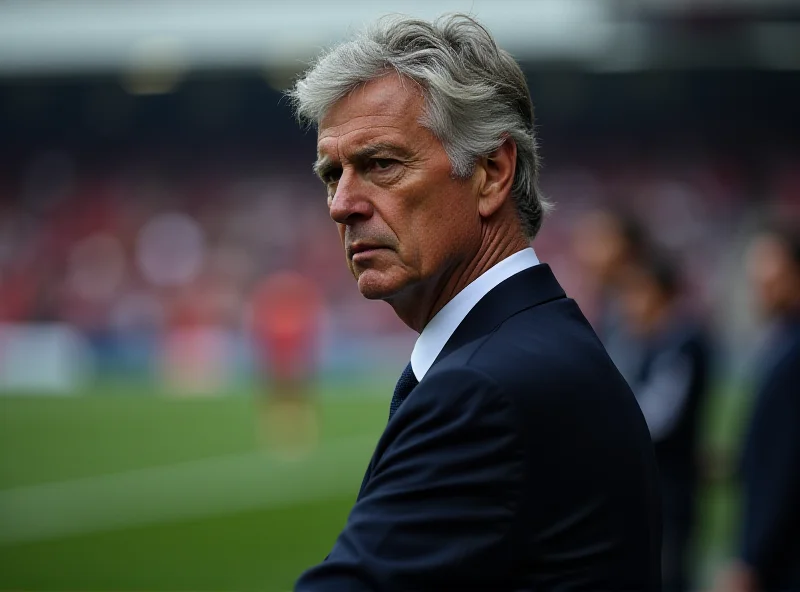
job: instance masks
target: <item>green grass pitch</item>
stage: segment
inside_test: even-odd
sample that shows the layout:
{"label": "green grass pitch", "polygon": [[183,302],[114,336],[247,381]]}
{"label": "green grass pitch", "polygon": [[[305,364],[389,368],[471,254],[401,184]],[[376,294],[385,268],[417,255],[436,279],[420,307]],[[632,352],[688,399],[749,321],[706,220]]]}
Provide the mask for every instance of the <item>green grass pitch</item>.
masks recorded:
{"label": "green grass pitch", "polygon": [[[386,421],[388,398],[373,393],[391,393],[391,380],[345,395],[331,386],[320,399],[322,438],[314,454],[299,460],[284,460],[259,446],[254,398],[241,394],[215,398],[180,398],[138,394],[131,388],[106,388],[78,397],[0,396],[0,590],[185,591],[259,590],[269,592],[289,591],[299,573],[326,556],[351,507],[373,447]],[[702,563],[723,553],[730,533],[731,493],[723,486],[709,487],[702,499],[698,554]],[[726,444],[726,430],[738,412],[725,401],[710,411],[709,442]]]}

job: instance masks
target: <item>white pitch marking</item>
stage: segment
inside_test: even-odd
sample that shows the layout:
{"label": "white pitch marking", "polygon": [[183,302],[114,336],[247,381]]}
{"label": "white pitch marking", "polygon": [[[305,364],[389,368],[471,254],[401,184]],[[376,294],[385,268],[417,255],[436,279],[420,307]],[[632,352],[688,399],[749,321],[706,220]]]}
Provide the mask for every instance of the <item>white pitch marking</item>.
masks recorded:
{"label": "white pitch marking", "polygon": [[277,460],[264,451],[221,456],[169,465],[36,485],[0,490],[0,544],[10,544],[43,540],[259,508],[270,508],[323,499],[352,492],[357,488],[377,439],[373,436],[361,436],[324,442],[307,458],[296,461]]}

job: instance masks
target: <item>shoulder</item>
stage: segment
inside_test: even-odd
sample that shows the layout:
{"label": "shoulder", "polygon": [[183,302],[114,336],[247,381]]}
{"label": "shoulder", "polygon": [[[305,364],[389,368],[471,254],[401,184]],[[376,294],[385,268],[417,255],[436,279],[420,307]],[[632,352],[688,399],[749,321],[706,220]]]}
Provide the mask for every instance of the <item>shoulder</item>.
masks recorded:
{"label": "shoulder", "polygon": [[472,342],[465,344],[435,366],[444,369],[466,366],[494,381],[503,392],[514,393],[521,389],[528,393],[533,385],[539,394],[585,384],[587,378],[621,386],[624,382],[596,334],[573,300],[565,298],[524,310],[508,318],[491,332]]}
{"label": "shoulder", "polygon": [[[558,426],[564,429],[576,429],[588,438],[589,433],[596,434],[599,440],[615,437],[607,432],[619,431],[626,426],[633,426],[630,437],[638,442],[649,435],[638,404],[629,386],[616,367],[576,304],[571,299],[560,299],[521,312],[507,319],[488,334],[456,349],[433,366],[425,380],[432,379],[438,374],[484,385],[492,395],[493,405],[503,406],[516,430],[528,439],[534,434],[547,435]],[[559,439],[557,433],[551,442]]]}

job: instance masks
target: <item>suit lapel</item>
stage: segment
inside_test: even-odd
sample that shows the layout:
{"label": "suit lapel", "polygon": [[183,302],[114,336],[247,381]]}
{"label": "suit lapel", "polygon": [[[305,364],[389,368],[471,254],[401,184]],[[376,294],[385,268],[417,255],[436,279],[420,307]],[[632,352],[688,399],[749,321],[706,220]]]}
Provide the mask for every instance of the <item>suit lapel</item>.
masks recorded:
{"label": "suit lapel", "polygon": [[548,264],[539,264],[516,274],[505,280],[490,291],[474,306],[447,342],[435,361],[433,366],[460,347],[489,333],[506,320],[520,311],[558,299],[567,297]]}
{"label": "suit lapel", "polygon": [[[541,264],[520,272],[503,281],[483,297],[468,314],[450,338],[434,363],[434,365],[461,346],[487,334],[516,313],[566,296],[564,292],[547,264]],[[370,478],[377,454],[377,449],[371,459],[364,476],[357,500],[361,499],[366,485]]]}

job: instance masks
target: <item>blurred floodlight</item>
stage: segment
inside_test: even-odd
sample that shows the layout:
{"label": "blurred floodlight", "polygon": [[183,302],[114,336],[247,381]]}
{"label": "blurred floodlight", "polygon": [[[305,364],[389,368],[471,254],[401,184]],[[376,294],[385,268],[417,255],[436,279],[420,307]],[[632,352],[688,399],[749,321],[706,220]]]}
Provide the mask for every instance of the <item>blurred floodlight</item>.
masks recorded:
{"label": "blurred floodlight", "polygon": [[776,70],[795,70],[800,69],[800,51],[798,51],[798,39],[800,39],[800,27],[789,23],[763,23],[754,27],[751,33],[752,42],[759,52],[761,59],[761,66],[767,69]]}
{"label": "blurred floodlight", "polygon": [[132,94],[140,95],[161,94],[171,92],[178,84],[186,71],[186,66],[179,39],[172,37],[155,37],[143,40],[136,44],[131,53],[130,61],[123,78],[123,86]]}
{"label": "blurred floodlight", "polygon": [[302,64],[298,64],[298,68],[293,68],[275,67],[268,63],[263,67],[263,75],[268,84],[275,90],[279,92],[284,92],[291,88],[298,76],[302,71]]}

